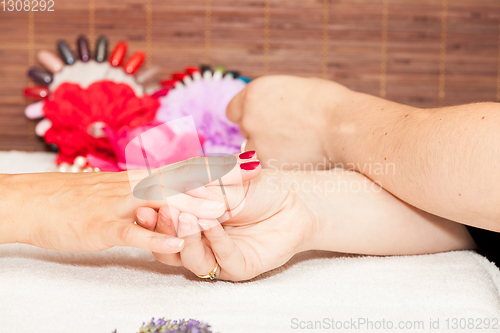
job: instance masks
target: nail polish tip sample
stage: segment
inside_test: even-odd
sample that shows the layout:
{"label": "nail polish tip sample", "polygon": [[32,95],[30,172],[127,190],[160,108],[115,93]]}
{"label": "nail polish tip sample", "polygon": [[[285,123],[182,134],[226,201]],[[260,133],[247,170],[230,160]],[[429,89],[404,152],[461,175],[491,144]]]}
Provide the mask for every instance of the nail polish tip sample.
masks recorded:
{"label": "nail polish tip sample", "polygon": [[255,154],[255,151],[247,151],[242,153],[237,156],[241,159],[248,159],[252,158]]}
{"label": "nail polish tip sample", "polygon": [[98,38],[98,39],[96,43],[95,58],[97,62],[101,63],[107,60],[108,52],[108,41],[106,37],[102,35]]}
{"label": "nail polish tip sample", "polygon": [[248,162],[240,164],[240,168],[245,171],[251,171],[256,169],[260,164],[260,162],[258,161],[251,161],[253,162]]}
{"label": "nail polish tip sample", "polygon": [[238,71],[228,71],[225,73],[225,77],[227,75],[233,78],[238,78],[240,76],[240,72]]}
{"label": "nail polish tip sample", "polygon": [[200,66],[200,71],[203,75],[204,72],[208,71],[212,72],[212,70],[211,66],[203,64],[201,65]]}
{"label": "nail polish tip sample", "polygon": [[125,57],[127,50],[127,45],[124,41],[120,41],[115,47],[109,59],[110,64],[114,67],[117,67],[121,65]]}
{"label": "nail polish tip sample", "polygon": [[31,98],[38,99],[42,99],[47,98],[49,94],[49,90],[47,87],[39,86],[35,86],[33,87],[29,87],[25,88],[23,92],[26,97]]}
{"label": "nail polish tip sample", "polygon": [[28,71],[28,76],[38,83],[45,85],[49,85],[53,81],[53,77],[51,74],[36,68],[33,68]]}
{"label": "nail polish tip sample", "polygon": [[140,67],[143,63],[145,59],[145,55],[143,51],[138,51],[131,56],[124,65],[124,71],[129,74],[134,74]]}
{"label": "nail polish tip sample", "polygon": [[59,40],[57,44],[59,52],[63,60],[66,64],[71,65],[76,61],[75,57],[73,53],[66,42],[63,40]]}
{"label": "nail polish tip sample", "polygon": [[60,58],[52,52],[44,50],[42,50],[38,52],[37,57],[38,60],[43,67],[52,73],[56,73],[60,71],[61,71],[64,66],[64,64]]}
{"label": "nail polish tip sample", "polygon": [[88,62],[90,59],[90,51],[88,41],[86,37],[82,35],[78,38],[77,42],[80,59],[84,62]]}

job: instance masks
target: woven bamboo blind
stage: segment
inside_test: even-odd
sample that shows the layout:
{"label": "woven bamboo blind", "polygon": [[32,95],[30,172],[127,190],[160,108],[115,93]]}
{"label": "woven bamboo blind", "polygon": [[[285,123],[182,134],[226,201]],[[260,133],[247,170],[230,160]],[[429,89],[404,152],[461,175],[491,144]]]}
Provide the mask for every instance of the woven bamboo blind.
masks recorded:
{"label": "woven bamboo blind", "polygon": [[430,107],[478,101],[500,101],[500,1],[492,0],[141,0],[54,0],[54,12],[0,12],[0,149],[43,150],[45,145],[34,134],[34,123],[25,119],[23,111],[28,102],[21,94],[22,88],[29,83],[25,73],[29,66],[34,65],[36,51],[43,49],[55,50],[55,42],[62,37],[72,45],[79,34],[87,34],[92,42],[101,34],[108,35],[112,47],[120,40],[127,40],[131,51],[142,50],[147,52],[147,65],[159,65],[166,76],[173,71],[202,63],[221,64],[254,77],[265,74],[289,74],[320,77],[335,80],[351,88],[415,106]]}

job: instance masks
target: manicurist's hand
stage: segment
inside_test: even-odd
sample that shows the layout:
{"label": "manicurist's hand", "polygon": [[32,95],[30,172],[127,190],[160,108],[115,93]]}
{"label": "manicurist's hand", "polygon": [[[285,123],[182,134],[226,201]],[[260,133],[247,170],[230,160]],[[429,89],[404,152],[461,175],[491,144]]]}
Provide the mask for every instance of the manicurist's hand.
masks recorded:
{"label": "manicurist's hand", "polygon": [[330,113],[333,109],[337,108],[352,91],[339,84],[330,81],[314,78],[303,78],[291,76],[265,76],[251,82],[232,100],[227,109],[228,118],[239,125],[241,131],[248,141],[246,149],[254,149],[259,152],[259,158],[264,165],[269,167],[278,166],[288,163],[290,169],[292,163],[324,163],[328,158],[324,141],[328,131],[325,114]]}
{"label": "manicurist's hand", "polygon": [[[196,158],[153,171],[152,176],[144,178],[144,172],[98,173],[56,173],[5,175],[0,175],[0,211],[2,215],[0,222],[0,243],[24,243],[48,249],[71,251],[95,251],[102,250],[115,246],[131,246],[160,253],[173,253],[182,250],[184,241],[178,238],[148,230],[134,223],[136,208],[143,207],[157,209],[164,205],[205,218],[218,218],[225,213],[225,204],[221,201],[197,198],[182,193],[191,181],[203,182],[204,178],[200,170],[207,172],[206,158]],[[221,167],[225,173],[236,165],[227,165],[224,158],[215,158],[210,165],[210,171],[216,173]],[[133,194],[130,181],[136,186]],[[164,194],[158,197],[158,193]]]}

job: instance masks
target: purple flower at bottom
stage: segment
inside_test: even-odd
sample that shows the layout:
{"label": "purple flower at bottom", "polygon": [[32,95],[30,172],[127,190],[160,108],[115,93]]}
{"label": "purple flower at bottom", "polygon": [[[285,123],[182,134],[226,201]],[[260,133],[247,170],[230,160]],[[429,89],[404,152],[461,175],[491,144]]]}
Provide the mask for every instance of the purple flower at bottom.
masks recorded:
{"label": "purple flower at bottom", "polygon": [[140,329],[139,333],[213,333],[208,324],[193,319],[185,320],[186,319],[178,320],[166,320],[163,318],[156,320],[152,318],[151,322],[143,325]]}

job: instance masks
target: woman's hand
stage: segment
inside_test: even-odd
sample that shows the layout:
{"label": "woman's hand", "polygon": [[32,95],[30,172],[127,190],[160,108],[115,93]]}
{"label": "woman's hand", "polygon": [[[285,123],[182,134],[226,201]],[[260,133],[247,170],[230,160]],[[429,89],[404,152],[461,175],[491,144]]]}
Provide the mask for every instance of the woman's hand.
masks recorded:
{"label": "woman's hand", "polygon": [[[146,171],[117,173],[56,173],[5,175],[0,175],[0,210],[3,216],[0,222],[0,243],[20,242],[44,248],[68,251],[97,251],[116,246],[131,246],[160,253],[170,253],[177,252],[183,247],[183,240],[167,235],[147,230],[134,223],[136,209],[143,206],[157,209],[165,205],[206,218],[216,219],[225,213],[225,206],[224,202],[197,198],[181,193],[166,198],[153,196],[159,191],[166,194],[173,189],[163,187],[163,180],[158,178],[156,182],[150,180],[133,194],[130,186],[140,181]],[[199,170],[207,170],[206,158],[194,158],[156,171],[151,175],[160,174],[167,179],[176,179],[177,190],[192,178],[200,178]],[[228,168],[224,158],[216,158],[220,165],[209,164],[212,172],[216,167]],[[226,183],[242,181],[237,178],[227,179],[233,173],[229,172],[225,177]],[[239,172],[239,167],[233,163],[229,168],[237,167]]]}
{"label": "woman's hand", "polygon": [[265,76],[252,81],[232,100],[227,109],[227,115],[230,120],[238,124],[242,133],[248,140],[246,149],[254,149],[259,152],[259,158],[265,167],[283,166],[284,169],[291,169],[290,163],[311,163],[315,164],[328,162],[328,157],[325,147],[325,141],[328,133],[334,129],[327,127],[326,115],[341,107],[346,99],[354,93],[350,90],[335,82],[314,78],[302,78],[290,76]]}
{"label": "woman's hand", "polygon": [[[139,223],[148,229],[171,235],[177,235],[186,241],[184,249],[178,254],[154,254],[158,260],[170,265],[182,265],[196,274],[205,275],[215,267],[216,258],[220,268],[218,278],[236,281],[249,279],[284,264],[295,254],[309,249],[314,227],[314,217],[298,194],[288,190],[269,185],[273,182],[279,183],[280,175],[265,173],[242,185],[224,186],[225,193],[230,203],[231,211],[239,212],[221,224],[213,219],[199,219],[193,214],[178,211],[168,207],[162,207],[157,214],[153,209],[142,208],[137,211]],[[207,186],[207,193],[196,193],[201,196],[220,195],[221,189],[217,186]]]}

